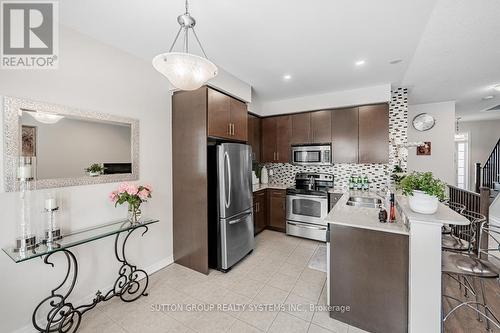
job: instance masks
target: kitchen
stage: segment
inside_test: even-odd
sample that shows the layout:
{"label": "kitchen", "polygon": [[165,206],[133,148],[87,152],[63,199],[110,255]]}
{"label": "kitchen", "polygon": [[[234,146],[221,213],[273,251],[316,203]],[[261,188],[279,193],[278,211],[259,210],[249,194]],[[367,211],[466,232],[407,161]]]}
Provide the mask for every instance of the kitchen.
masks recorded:
{"label": "kitchen", "polygon": [[[285,238],[317,241],[328,246],[317,245],[310,261],[319,261],[320,271],[327,272],[325,286],[326,304],[335,305],[330,299],[337,299],[354,309],[347,315],[333,312],[329,315],[344,324],[371,332],[434,331],[441,327],[441,269],[439,260],[429,261],[441,254],[441,226],[446,225],[469,225],[468,219],[440,203],[438,212],[429,216],[413,213],[403,195],[397,195],[397,215],[392,223],[383,224],[378,221],[380,208],[390,210],[384,194],[396,190],[390,179],[394,163],[401,163],[396,154],[395,136],[405,132],[406,119],[397,102],[275,116],[262,118],[246,112],[240,101],[211,87],[203,87],[193,92],[175,92],[173,96],[174,152],[174,254],[176,262],[204,274],[211,274],[212,268],[231,275],[232,268],[237,271],[257,255],[264,255],[258,246],[268,247],[264,235],[273,232],[283,233]],[[393,92],[396,100],[406,98],[406,90],[400,89]],[[184,192],[185,186],[209,189],[191,193]],[[383,266],[375,259],[381,257],[391,263]],[[206,160],[208,152],[208,169],[198,169]],[[369,280],[352,280],[357,276],[370,276]],[[231,211],[233,201],[242,207]],[[208,219],[199,213],[208,209]],[[260,174],[261,183],[257,182],[256,171]],[[433,230],[426,226],[432,220]],[[377,285],[375,295],[369,292]],[[189,173],[188,164],[196,175]],[[364,249],[364,242],[372,245]]]}

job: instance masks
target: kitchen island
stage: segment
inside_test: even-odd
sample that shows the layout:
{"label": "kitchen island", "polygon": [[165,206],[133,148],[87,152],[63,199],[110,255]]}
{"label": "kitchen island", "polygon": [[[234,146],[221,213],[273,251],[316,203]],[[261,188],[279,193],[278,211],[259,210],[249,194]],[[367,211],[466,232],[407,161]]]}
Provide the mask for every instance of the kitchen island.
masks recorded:
{"label": "kitchen island", "polygon": [[330,312],[331,317],[370,332],[440,332],[441,322],[441,227],[445,224],[467,225],[470,221],[440,203],[437,213],[431,215],[415,214],[409,207],[407,197],[396,195],[397,218],[395,223],[378,223],[378,209],[360,205],[351,205],[353,198],[367,198],[376,201],[382,198],[373,192],[362,192],[352,191],[344,194],[325,219],[329,223],[328,264],[328,305],[350,305],[350,312],[339,313],[334,311]]}

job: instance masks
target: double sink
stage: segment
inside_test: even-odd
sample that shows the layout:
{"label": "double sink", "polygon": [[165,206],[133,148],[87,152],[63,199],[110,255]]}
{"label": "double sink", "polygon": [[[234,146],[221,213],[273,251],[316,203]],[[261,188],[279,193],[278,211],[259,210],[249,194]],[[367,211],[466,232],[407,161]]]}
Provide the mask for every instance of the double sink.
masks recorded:
{"label": "double sink", "polygon": [[382,204],[382,200],[378,198],[367,197],[357,196],[350,196],[346,204],[350,206],[360,207],[373,208],[381,208]]}

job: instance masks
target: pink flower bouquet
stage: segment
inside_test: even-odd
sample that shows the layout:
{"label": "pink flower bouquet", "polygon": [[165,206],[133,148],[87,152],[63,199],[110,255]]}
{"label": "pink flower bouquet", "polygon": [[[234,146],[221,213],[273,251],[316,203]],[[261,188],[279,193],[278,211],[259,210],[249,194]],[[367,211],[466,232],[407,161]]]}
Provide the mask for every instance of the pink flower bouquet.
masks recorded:
{"label": "pink flower bouquet", "polygon": [[111,202],[115,204],[115,207],[124,203],[127,202],[129,206],[128,209],[129,216],[128,217],[131,222],[137,222],[140,218],[141,213],[140,206],[143,202],[147,202],[147,199],[152,198],[151,194],[152,192],[152,187],[149,185],[138,186],[134,184],[127,183],[123,183],[119,185],[117,190],[110,193],[109,198]]}

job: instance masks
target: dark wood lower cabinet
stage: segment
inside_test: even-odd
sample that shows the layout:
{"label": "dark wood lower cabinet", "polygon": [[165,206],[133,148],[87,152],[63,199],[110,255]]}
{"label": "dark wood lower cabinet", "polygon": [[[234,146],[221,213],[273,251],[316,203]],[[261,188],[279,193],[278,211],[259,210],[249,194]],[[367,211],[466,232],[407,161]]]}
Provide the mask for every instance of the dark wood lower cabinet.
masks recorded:
{"label": "dark wood lower cabinet", "polygon": [[268,213],[268,228],[274,230],[284,232],[286,231],[286,191],[284,190],[270,189],[268,193],[269,198]]}
{"label": "dark wood lower cabinet", "polygon": [[336,225],[332,225],[330,231],[330,305],[342,305],[351,307],[349,312],[331,311],[330,317],[359,328],[371,332],[397,333],[408,332],[408,260],[409,252],[408,236],[404,235]]}
{"label": "dark wood lower cabinet", "polygon": [[267,222],[267,190],[262,190],[254,193],[253,201],[254,209],[254,235],[259,233],[266,228]]}

